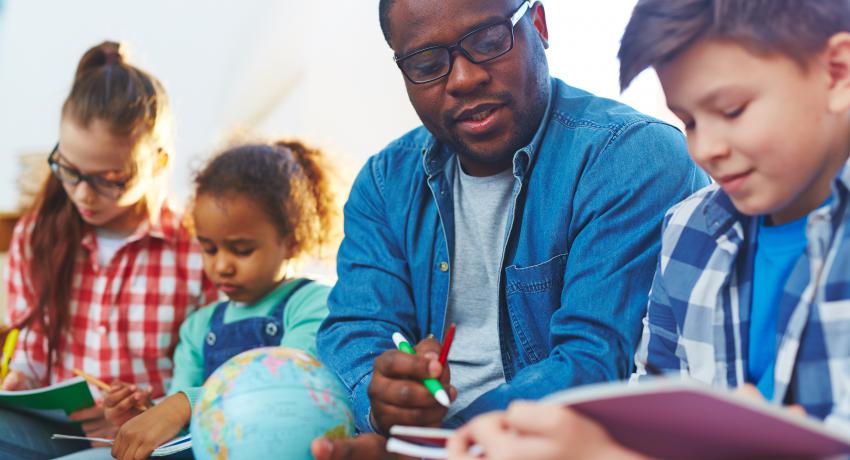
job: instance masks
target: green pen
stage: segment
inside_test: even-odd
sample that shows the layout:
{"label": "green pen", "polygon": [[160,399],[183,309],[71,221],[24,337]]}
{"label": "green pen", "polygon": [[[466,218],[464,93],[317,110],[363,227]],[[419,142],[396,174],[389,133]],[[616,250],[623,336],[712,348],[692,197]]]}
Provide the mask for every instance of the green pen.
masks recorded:
{"label": "green pen", "polygon": [[[447,393],[438,380],[434,378],[427,378],[423,380],[423,384],[440,404],[446,407],[450,406],[450,400]],[[415,351],[405,337],[400,332],[395,332],[392,336],[393,341],[399,350],[408,354],[414,355]]]}

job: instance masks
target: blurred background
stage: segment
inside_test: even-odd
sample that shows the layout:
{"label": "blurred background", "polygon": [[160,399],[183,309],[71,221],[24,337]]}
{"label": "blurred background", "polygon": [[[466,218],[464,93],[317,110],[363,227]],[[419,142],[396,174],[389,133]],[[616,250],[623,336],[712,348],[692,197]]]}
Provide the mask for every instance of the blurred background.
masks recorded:
{"label": "blurred background", "polygon": [[[172,191],[179,203],[188,197],[192,172],[237,132],[263,137],[295,136],[325,149],[347,177],[355,174],[367,158],[397,136],[420,124],[408,101],[401,76],[380,33],[376,0],[246,0],[240,1],[176,0],[116,1],[110,0],[0,0],[0,212],[15,213],[22,194],[38,187],[28,170],[32,164],[41,165],[57,139],[60,106],[67,94],[78,59],[87,48],[106,39],[121,41],[129,45],[130,61],[161,79],[171,97],[176,119],[176,149]],[[617,86],[618,63],[616,57],[620,37],[635,0],[544,0],[550,34],[548,56],[552,73],[573,85],[626,103],[670,122],[654,72],[646,72],[622,95]]]}

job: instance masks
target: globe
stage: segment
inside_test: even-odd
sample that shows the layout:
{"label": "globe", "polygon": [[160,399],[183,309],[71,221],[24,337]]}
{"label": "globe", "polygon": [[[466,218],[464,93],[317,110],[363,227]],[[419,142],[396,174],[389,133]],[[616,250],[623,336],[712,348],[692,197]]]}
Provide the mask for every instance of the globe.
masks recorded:
{"label": "globe", "polygon": [[351,436],[354,430],[352,417],[346,393],[337,377],[312,356],[300,350],[280,347],[269,347],[250,350],[233,357],[213,372],[204,384],[199,398],[195,405],[190,427],[193,453],[196,459],[266,459],[307,460],[313,458],[309,447],[315,437],[341,438]]}

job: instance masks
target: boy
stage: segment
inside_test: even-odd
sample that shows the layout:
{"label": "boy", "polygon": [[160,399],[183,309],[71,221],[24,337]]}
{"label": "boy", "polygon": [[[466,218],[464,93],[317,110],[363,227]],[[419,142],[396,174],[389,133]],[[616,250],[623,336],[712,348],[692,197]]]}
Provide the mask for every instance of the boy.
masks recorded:
{"label": "boy", "polygon": [[[669,107],[684,122],[691,157],[717,181],[669,210],[665,218],[661,255],[651,291],[642,342],[636,357],[638,377],[649,367],[683,374],[720,388],[741,388],[776,404],[801,406],[808,415],[850,432],[850,234],[850,169],[846,166],[850,141],[850,2],[841,0],[639,0],[625,32],[619,51],[622,88],[648,66],[657,70]],[[451,441],[452,458],[459,459],[471,441],[482,444],[486,451],[499,453],[498,458],[625,458],[638,456],[616,445],[599,426],[570,411],[524,404],[470,423]],[[517,439],[504,435],[509,432],[525,434]]]}

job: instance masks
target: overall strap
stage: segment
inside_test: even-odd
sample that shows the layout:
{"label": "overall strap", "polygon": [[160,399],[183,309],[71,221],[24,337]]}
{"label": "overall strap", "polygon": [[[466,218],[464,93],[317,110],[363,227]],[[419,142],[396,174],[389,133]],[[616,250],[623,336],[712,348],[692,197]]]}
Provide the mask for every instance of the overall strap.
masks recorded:
{"label": "overall strap", "polygon": [[212,316],[210,320],[210,328],[224,324],[224,316],[228,306],[230,303],[229,299],[219,302],[216,306]]}
{"label": "overall strap", "polygon": [[303,287],[313,282],[313,280],[304,278],[293,282],[295,285],[279,303],[270,314],[271,317],[276,318],[282,318],[285,307],[288,302],[295,293]]}

